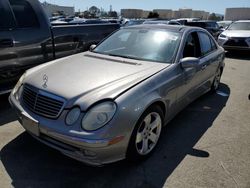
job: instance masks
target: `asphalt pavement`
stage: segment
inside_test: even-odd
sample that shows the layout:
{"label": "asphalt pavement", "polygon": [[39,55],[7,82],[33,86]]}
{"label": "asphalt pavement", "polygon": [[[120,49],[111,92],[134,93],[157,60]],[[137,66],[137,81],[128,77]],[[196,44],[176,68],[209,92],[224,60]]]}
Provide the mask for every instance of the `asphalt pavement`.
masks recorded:
{"label": "asphalt pavement", "polygon": [[14,111],[9,107],[7,95],[0,96],[0,188],[11,187],[47,187],[87,187],[116,187],[120,188],[125,187],[133,188],[162,187],[180,188],[185,187],[218,187],[232,188],[237,187],[250,188],[250,102],[249,98],[250,90],[250,55],[246,53],[242,54],[228,54],[225,62],[226,66],[222,78],[219,91],[213,94],[209,93],[201,97],[187,107],[173,119],[163,131],[162,137],[158,146],[154,154],[147,160],[137,164],[131,163],[124,161],[100,167],[90,167],[65,156],[54,150],[36,141],[28,134],[24,130],[18,123]]}

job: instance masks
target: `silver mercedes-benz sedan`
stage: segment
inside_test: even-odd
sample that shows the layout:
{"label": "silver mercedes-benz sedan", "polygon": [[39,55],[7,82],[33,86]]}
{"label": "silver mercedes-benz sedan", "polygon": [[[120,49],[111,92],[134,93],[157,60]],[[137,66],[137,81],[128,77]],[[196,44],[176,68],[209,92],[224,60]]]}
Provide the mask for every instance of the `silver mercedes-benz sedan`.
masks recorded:
{"label": "silver mercedes-benz sedan", "polygon": [[100,165],[126,159],[138,161],[145,158],[153,152],[161,135],[162,129],[178,112],[198,97],[207,92],[218,88],[223,70],[225,53],[223,49],[206,30],[200,28],[181,26],[155,25],[140,25],[120,29],[96,46],[92,46],[90,51],[59,59],[36,67],[29,70],[22,76],[10,95],[10,102],[17,112],[20,123],[33,137],[71,157],[91,165]]}
{"label": "silver mercedes-benz sedan", "polygon": [[224,49],[229,50],[246,50],[250,51],[250,20],[240,20],[242,21],[237,21],[231,24],[228,28],[228,29],[221,33],[218,38],[218,42]]}

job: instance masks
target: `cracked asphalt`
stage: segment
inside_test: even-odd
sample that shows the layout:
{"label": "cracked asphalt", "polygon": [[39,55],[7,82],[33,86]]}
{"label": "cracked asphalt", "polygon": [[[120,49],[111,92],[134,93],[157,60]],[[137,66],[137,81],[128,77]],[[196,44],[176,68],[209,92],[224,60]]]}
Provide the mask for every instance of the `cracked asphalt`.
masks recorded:
{"label": "cracked asphalt", "polygon": [[25,132],[19,124],[13,111],[10,107],[7,100],[8,95],[0,96],[0,188],[11,187],[87,187],[139,187],[143,188],[148,187],[171,187],[175,188],[190,187],[220,187],[233,188],[237,187],[250,188],[250,102],[249,98],[250,90],[250,60],[249,53],[239,54],[228,54],[225,62],[226,66],[222,78],[218,94],[213,94],[209,93],[201,97],[191,104],[172,120],[164,130],[158,147],[153,155],[147,160],[137,164],[131,163],[124,161],[108,165],[100,168],[94,167],[89,167],[79,162],[62,155],[58,152],[38,142]]}

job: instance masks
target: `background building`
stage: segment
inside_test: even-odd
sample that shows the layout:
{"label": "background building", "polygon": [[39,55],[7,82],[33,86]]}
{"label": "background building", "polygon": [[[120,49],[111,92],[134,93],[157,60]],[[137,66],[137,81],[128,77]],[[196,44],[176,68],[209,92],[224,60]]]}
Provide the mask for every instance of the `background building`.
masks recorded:
{"label": "background building", "polygon": [[158,13],[160,18],[167,19],[172,19],[173,11],[170,9],[154,9],[153,12],[157,12]]}
{"label": "background building", "polygon": [[74,15],[75,12],[74,7],[62,6],[52,4],[45,2],[41,3],[41,4],[44,10],[48,16],[49,17],[53,16],[53,14],[59,14],[68,15],[66,16]]}
{"label": "background building", "polygon": [[148,18],[148,16],[151,11],[145,10],[143,12],[143,17],[141,18]]}
{"label": "background building", "polygon": [[207,20],[210,14],[208,13],[210,12],[206,12],[201,10],[193,10],[192,13],[192,17],[194,18],[198,18],[202,19]]}
{"label": "background building", "polygon": [[121,9],[121,16],[127,18],[143,18],[144,12],[142,9]]}
{"label": "background building", "polygon": [[160,18],[166,19],[170,19],[187,18],[198,18],[202,19],[207,20],[209,16],[209,12],[206,12],[202,10],[183,9],[176,10],[166,9],[154,9],[153,12],[157,12],[158,13]]}
{"label": "background building", "polygon": [[227,8],[225,12],[225,15],[224,20],[230,20],[234,21],[239,20],[246,20],[246,19],[250,20],[250,7],[246,8],[242,8],[244,7],[240,8]]}
{"label": "background building", "polygon": [[192,9],[179,9],[180,14],[180,18],[191,18],[192,16]]}

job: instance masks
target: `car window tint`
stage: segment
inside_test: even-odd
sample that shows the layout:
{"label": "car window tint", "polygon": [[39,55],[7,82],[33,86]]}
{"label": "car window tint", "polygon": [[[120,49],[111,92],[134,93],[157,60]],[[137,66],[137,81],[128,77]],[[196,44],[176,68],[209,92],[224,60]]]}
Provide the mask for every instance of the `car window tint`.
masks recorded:
{"label": "car window tint", "polygon": [[212,48],[212,50],[218,49],[217,48],[217,47],[214,41],[211,37],[209,37],[210,39],[211,44]]}
{"label": "car window tint", "polygon": [[218,26],[216,22],[206,22],[206,26],[209,27],[214,28],[218,28]]}
{"label": "car window tint", "polygon": [[200,57],[200,49],[199,44],[198,37],[196,32],[192,32],[194,33],[189,34],[186,40],[185,45],[183,52],[183,58],[188,57],[198,57],[196,58]]}
{"label": "car window tint", "polygon": [[17,23],[17,27],[21,28],[34,27],[39,27],[39,23],[36,15],[33,9],[29,3],[25,0],[9,0],[11,7],[15,16],[15,18]]}
{"label": "car window tint", "polygon": [[210,38],[206,33],[200,32],[198,34],[200,42],[201,50],[201,55],[203,56],[207,54],[213,50],[212,47]]}
{"label": "car window tint", "polygon": [[0,1],[0,30],[2,29],[6,29],[13,28],[14,26],[14,22],[13,17],[10,11],[7,11],[4,6],[3,1]]}

